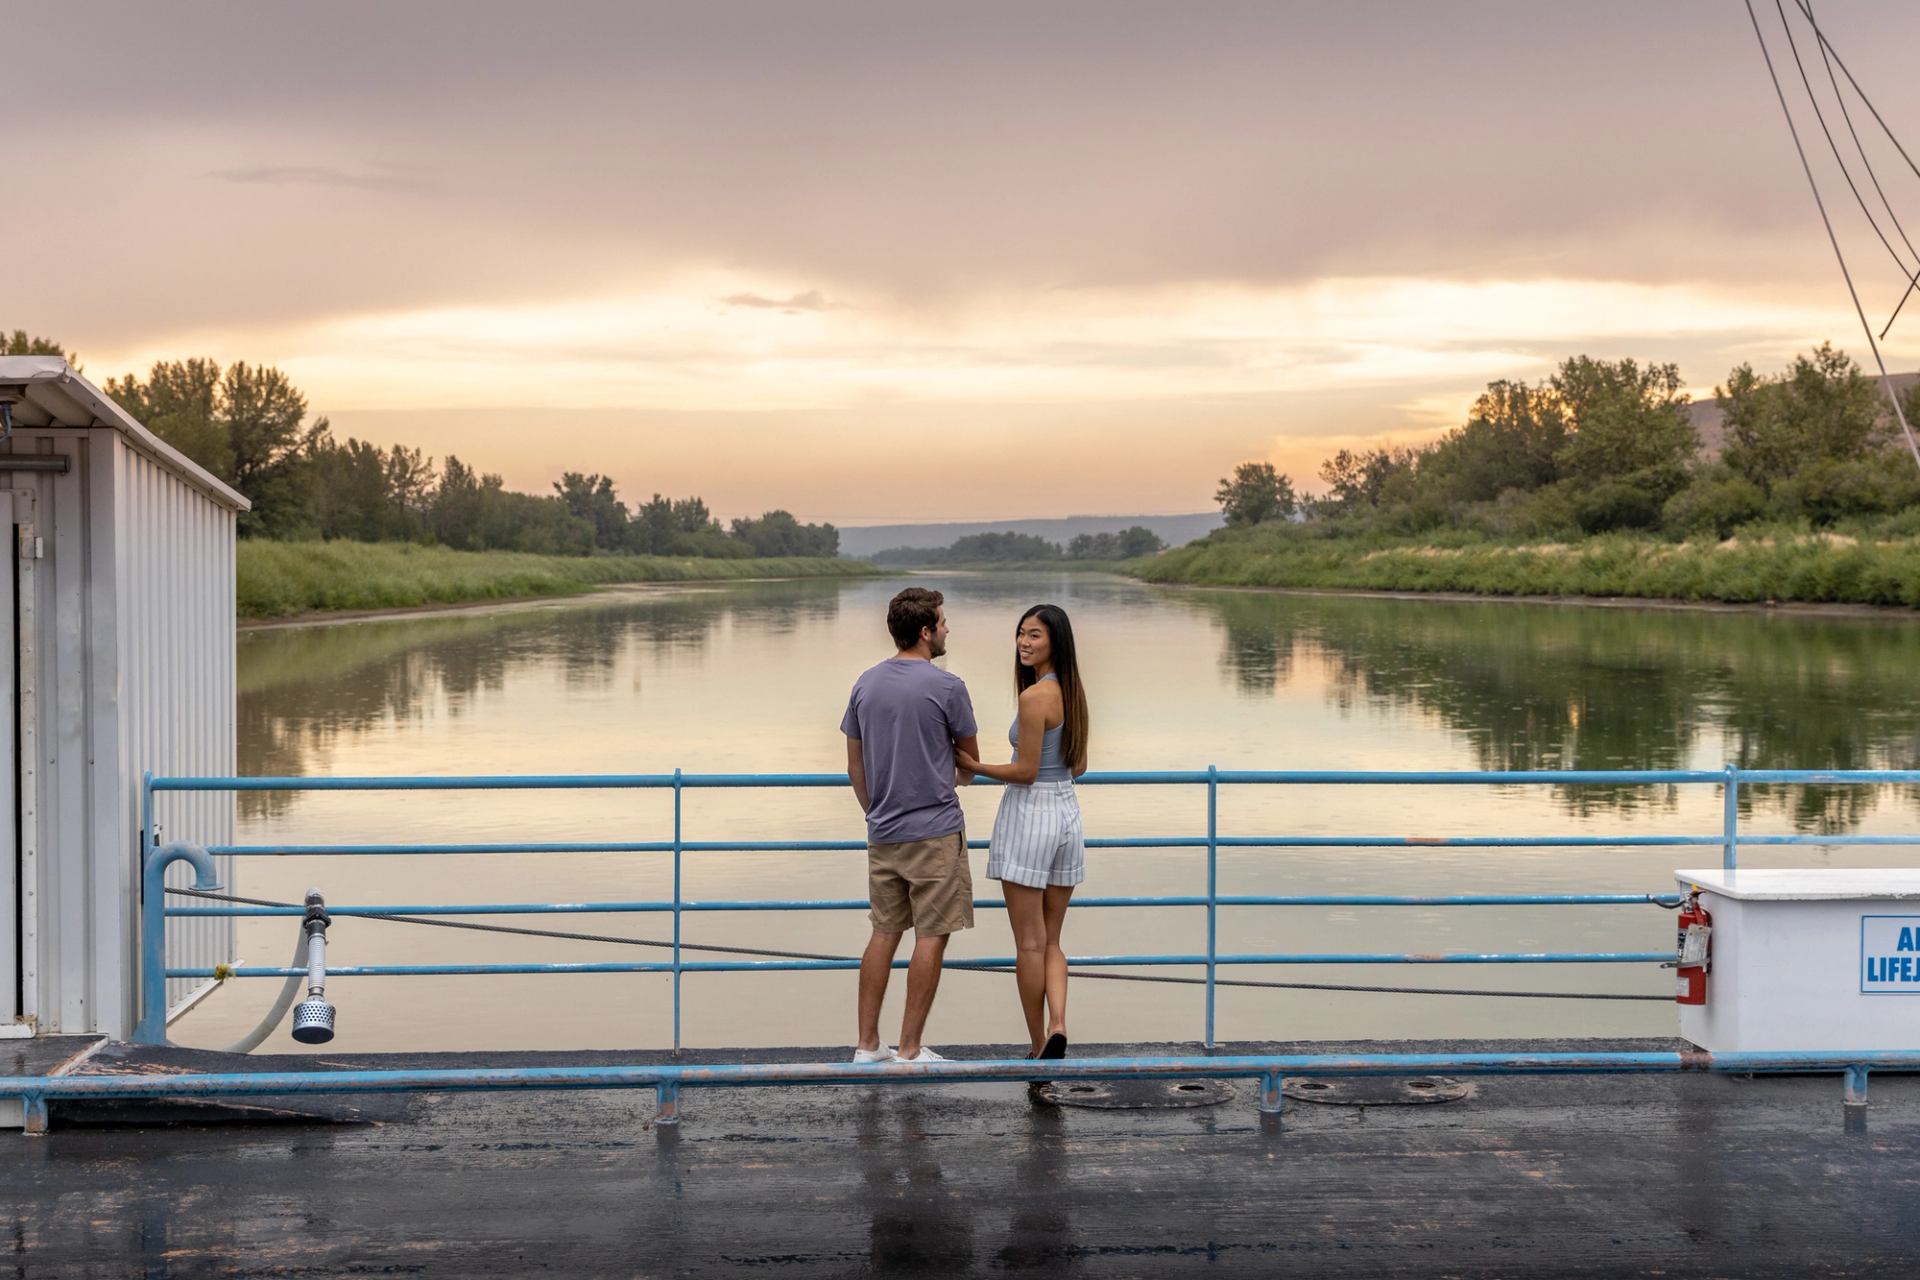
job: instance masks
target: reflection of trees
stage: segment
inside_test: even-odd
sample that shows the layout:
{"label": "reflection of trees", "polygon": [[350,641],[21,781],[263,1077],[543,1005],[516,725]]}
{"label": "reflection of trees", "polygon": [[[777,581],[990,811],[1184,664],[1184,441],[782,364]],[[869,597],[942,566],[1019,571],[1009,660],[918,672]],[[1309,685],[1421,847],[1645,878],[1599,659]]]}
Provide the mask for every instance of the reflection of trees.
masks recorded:
{"label": "reflection of trees", "polygon": [[[1909,625],[1725,613],[1672,613],[1222,592],[1180,595],[1219,623],[1225,634],[1219,661],[1244,693],[1266,693],[1287,680],[1296,654],[1313,654],[1333,670],[1330,696],[1346,707],[1363,702],[1435,714],[1464,739],[1482,769],[1660,769],[1689,767],[1704,736],[1718,728],[1726,758],[1744,767],[1827,769],[1911,768],[1920,753],[1920,692],[1907,669],[1914,642]],[[1742,798],[1786,813],[1801,827],[1836,830],[1858,825],[1884,790],[1852,787],[1751,788]],[[1571,811],[1627,808],[1650,801],[1644,788],[1568,788],[1563,799]]]}
{"label": "reflection of trees", "polygon": [[[501,690],[515,669],[536,665],[557,666],[570,686],[590,688],[610,680],[618,657],[627,649],[700,651],[723,623],[782,635],[807,620],[830,620],[838,613],[838,585],[830,583],[769,583],[714,590],[679,591],[535,610],[388,620],[344,626],[278,629],[246,634],[239,647],[237,715],[240,769],[243,774],[301,776],[324,771],[338,740],[390,722],[418,721],[431,705],[458,717],[478,693]],[[273,816],[289,810],[296,797],[278,793],[242,792],[238,798],[243,817]]]}

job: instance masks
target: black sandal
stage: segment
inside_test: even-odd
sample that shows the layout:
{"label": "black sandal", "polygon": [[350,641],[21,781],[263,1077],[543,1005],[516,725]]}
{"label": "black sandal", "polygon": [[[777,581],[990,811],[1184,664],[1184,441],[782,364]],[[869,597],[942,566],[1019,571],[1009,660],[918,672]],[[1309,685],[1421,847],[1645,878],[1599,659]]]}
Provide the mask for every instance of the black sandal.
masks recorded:
{"label": "black sandal", "polygon": [[1045,1060],[1057,1060],[1066,1058],[1068,1046],[1068,1039],[1064,1033],[1056,1033],[1051,1035],[1038,1054],[1039,1058]]}

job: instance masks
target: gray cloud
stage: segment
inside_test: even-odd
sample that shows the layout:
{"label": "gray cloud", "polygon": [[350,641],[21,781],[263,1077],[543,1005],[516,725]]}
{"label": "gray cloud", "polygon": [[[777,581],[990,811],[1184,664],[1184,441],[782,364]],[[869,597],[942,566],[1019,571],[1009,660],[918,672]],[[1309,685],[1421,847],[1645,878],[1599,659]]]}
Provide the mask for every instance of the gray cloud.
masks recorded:
{"label": "gray cloud", "polygon": [[429,184],[422,176],[397,166],[388,166],[370,171],[355,172],[326,166],[248,165],[211,171],[207,177],[234,183],[284,186],[304,185],[398,192],[416,192],[426,190]]}
{"label": "gray cloud", "polygon": [[[1314,3],[1232,0],[1195,6],[1128,0],[902,5],[886,0],[696,6],[672,3],[354,2],[288,8],[217,4],[79,3],[12,34],[10,158],[44,190],[115,188],[99,201],[18,203],[7,216],[11,236],[46,248],[13,286],[40,303],[39,325],[95,347],[159,329],[292,322],[330,313],[644,287],[687,261],[817,281],[819,293],[930,313],[988,291],[1220,281],[1285,284],[1328,275],[1547,276],[1825,288],[1833,270],[1740,8],[1658,0],[1546,5],[1534,0]],[[1920,142],[1920,82],[1907,64],[1920,38],[1920,7],[1904,0],[1823,6],[1823,21],[1886,117]],[[106,310],[58,276],[74,260],[122,286]],[[412,191],[432,172],[434,201],[355,201],[352,191]],[[1916,185],[1889,168],[1889,194],[1917,209]],[[374,141],[397,170],[352,163]],[[69,68],[84,58],[88,92],[72,93]]]}

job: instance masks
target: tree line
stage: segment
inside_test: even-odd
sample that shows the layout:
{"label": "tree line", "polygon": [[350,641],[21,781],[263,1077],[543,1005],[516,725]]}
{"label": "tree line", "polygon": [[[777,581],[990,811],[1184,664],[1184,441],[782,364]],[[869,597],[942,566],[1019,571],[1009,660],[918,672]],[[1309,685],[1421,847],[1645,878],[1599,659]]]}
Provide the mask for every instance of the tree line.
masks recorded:
{"label": "tree line", "polygon": [[[1466,528],[1496,536],[1555,536],[1631,530],[1726,538],[1743,525],[1770,521],[1803,522],[1820,528],[1850,515],[1884,515],[1920,506],[1920,477],[1878,383],[1830,342],[1799,358],[1783,373],[1763,376],[1743,362],[1715,390],[1726,432],[1717,458],[1704,458],[1677,366],[1573,357],[1542,382],[1496,381],[1475,401],[1464,423],[1426,447],[1338,451],[1318,468],[1326,494],[1307,498],[1269,462],[1242,462],[1215,495],[1230,527],[1286,521],[1323,525],[1328,531],[1418,535],[1443,528]],[[1920,413],[1920,385],[1907,390],[1903,406],[1910,422]]]}
{"label": "tree line", "polygon": [[1065,562],[1113,562],[1156,553],[1165,548],[1165,542],[1149,528],[1136,525],[1115,533],[1078,534],[1065,545],[1037,536],[1008,531],[966,535],[944,548],[899,547],[882,550],[868,557],[874,563],[887,566],[920,566]]}
{"label": "tree line", "polygon": [[[102,389],[142,425],[253,502],[239,520],[240,535],[288,540],[335,539],[436,543],[463,550],[505,549],[552,554],[614,553],[733,558],[785,556],[830,557],[838,555],[838,532],[832,524],[804,524],[782,509],[722,525],[699,497],[672,499],[658,493],[632,508],[620,498],[612,476],[566,471],[548,495],[509,491],[499,475],[481,472],[450,453],[440,466],[417,449],[336,438],[326,418],[309,421],[307,399],[279,369],[239,362],[223,368],[211,359],[156,362],[144,380],[132,374],[107,380]],[[56,342],[17,331],[0,334],[0,354],[52,354],[79,362]]]}

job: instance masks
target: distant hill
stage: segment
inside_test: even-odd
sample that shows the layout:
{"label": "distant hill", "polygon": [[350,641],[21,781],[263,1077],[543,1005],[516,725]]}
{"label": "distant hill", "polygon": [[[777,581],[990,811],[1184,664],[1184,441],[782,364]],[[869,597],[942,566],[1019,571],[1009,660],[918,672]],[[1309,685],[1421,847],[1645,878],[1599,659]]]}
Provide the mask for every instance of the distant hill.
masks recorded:
{"label": "distant hill", "polygon": [[[1690,418],[1700,438],[1702,458],[1710,460],[1719,458],[1725,443],[1724,408],[1719,400],[1709,399],[1692,402],[1688,408]],[[1890,375],[1896,393],[1904,397],[1909,389],[1920,381],[1920,372]],[[1871,376],[1877,390],[1880,383],[1876,373]],[[844,533],[841,540],[844,547],[845,538]]]}
{"label": "distant hill", "polygon": [[988,532],[1011,532],[1041,537],[1063,546],[1080,534],[1116,533],[1136,525],[1147,527],[1173,547],[1201,537],[1224,524],[1218,512],[1179,515],[1073,516],[1062,518],[953,523],[889,525],[839,528],[841,555],[864,558],[882,550],[900,547],[945,549],[961,537]]}

